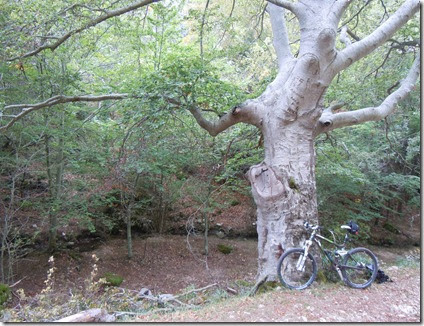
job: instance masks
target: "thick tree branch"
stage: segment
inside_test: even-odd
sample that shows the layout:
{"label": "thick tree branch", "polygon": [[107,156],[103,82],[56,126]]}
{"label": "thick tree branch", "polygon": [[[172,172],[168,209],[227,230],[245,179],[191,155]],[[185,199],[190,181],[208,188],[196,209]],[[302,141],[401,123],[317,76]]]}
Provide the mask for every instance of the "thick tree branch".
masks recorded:
{"label": "thick tree branch", "polygon": [[270,17],[273,35],[273,43],[277,56],[278,61],[278,65],[280,70],[284,67],[288,60],[292,60],[293,56],[291,52],[285,21],[284,13],[285,9],[270,3],[267,10],[268,10]]}
{"label": "thick tree branch", "polygon": [[406,0],[403,4],[394,14],[375,30],[371,34],[357,42],[354,43],[339,52],[335,64],[335,70],[340,71],[348,67],[353,63],[367,55],[383,44],[386,41],[398,30],[419,10],[420,4],[420,0]]}
{"label": "thick tree branch", "polygon": [[331,7],[331,11],[335,17],[335,18],[337,22],[341,20],[340,19],[342,15],[345,11],[346,9],[352,1],[350,0],[335,0]]}
{"label": "thick tree branch", "polygon": [[287,0],[267,0],[268,2],[273,4],[275,5],[291,11],[292,12],[297,16],[298,16],[299,12],[299,8],[298,4]]}
{"label": "thick tree branch", "polygon": [[[124,99],[130,96],[127,94],[108,94],[106,95],[92,95],[70,96],[58,95],[48,99],[42,102],[34,104],[17,104],[5,106],[3,110],[18,109],[22,109],[21,112],[15,115],[8,115],[13,118],[5,125],[0,127],[0,131],[5,131],[18,121],[24,117],[31,112],[44,108],[54,106],[54,105],[72,102],[97,102],[107,100],[119,100]],[[2,113],[0,110],[0,117],[2,117]]]}
{"label": "thick tree branch", "polygon": [[420,54],[418,53],[414,62],[406,78],[400,83],[400,87],[392,93],[377,107],[371,107],[347,112],[333,113],[331,108],[324,111],[320,119],[319,120],[318,133],[327,132],[334,129],[358,124],[370,121],[375,121],[383,119],[394,111],[398,103],[406,97],[415,87],[416,82],[420,72]]}
{"label": "thick tree branch", "polygon": [[348,29],[347,25],[346,25],[342,27],[340,37],[340,41],[344,43],[347,46],[351,45],[352,43],[348,36],[348,32],[347,34]]}
{"label": "thick tree branch", "polygon": [[249,100],[239,106],[235,107],[230,111],[221,117],[216,121],[211,122],[205,118],[202,114],[200,109],[194,106],[189,107],[190,112],[194,117],[199,125],[208,132],[211,136],[215,136],[235,124],[242,122],[254,125],[260,128],[262,120],[262,109],[260,105],[253,100]]}
{"label": "thick tree branch", "polygon": [[59,46],[72,36],[83,31],[92,27],[110,18],[115,17],[153,3],[161,0],[141,0],[143,1],[138,1],[128,6],[111,11],[97,18],[90,21],[81,27],[70,31],[57,39],[55,42],[41,46],[33,50],[22,55],[7,59],[5,61],[12,61],[36,55],[44,50],[49,49],[53,51]]}

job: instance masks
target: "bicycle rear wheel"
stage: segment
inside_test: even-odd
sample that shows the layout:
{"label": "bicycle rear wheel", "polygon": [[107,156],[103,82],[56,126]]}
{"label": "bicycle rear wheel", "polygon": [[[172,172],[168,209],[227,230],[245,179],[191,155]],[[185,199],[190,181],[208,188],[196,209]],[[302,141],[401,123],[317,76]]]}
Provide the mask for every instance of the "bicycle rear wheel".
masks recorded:
{"label": "bicycle rear wheel", "polygon": [[375,256],[369,249],[363,248],[354,248],[348,252],[344,258],[343,262],[342,273],[345,280],[346,284],[353,288],[362,289],[366,288],[371,285],[377,276],[378,266],[377,258]]}
{"label": "bicycle rear wheel", "polygon": [[296,267],[298,260],[302,258],[304,254],[304,250],[301,248],[293,248],[295,249],[290,249],[284,252],[284,254],[280,257],[277,268],[277,273],[280,280],[283,285],[289,288],[294,289],[301,290],[306,288],[312,284],[316,277],[317,273],[317,265],[315,260],[311,254],[309,253],[305,261],[303,270],[299,271]]}

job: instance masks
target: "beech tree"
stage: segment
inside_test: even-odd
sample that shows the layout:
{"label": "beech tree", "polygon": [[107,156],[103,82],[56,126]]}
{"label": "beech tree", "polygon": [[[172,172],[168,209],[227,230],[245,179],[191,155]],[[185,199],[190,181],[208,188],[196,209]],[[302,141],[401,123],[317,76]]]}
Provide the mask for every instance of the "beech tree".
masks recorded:
{"label": "beech tree", "polygon": [[[339,103],[327,108],[323,106],[326,90],[337,74],[376,49],[389,39],[419,10],[419,0],[408,0],[387,20],[367,37],[352,43],[347,34],[347,29],[343,27],[340,37],[346,46],[342,50],[335,47],[341,17],[351,2],[347,0],[327,1],[303,1],[295,2],[280,0],[269,0],[268,8],[274,37],[274,47],[277,55],[279,69],[278,74],[262,95],[239,105],[217,121],[212,122],[203,118],[199,109],[194,107],[189,110],[201,126],[214,136],[236,123],[242,122],[254,125],[262,131],[264,138],[265,157],[262,163],[251,167],[249,174],[254,199],[257,206],[258,256],[258,282],[276,279],[276,267],[279,256],[284,249],[298,246],[304,237],[303,222],[318,223],[315,177],[315,159],[314,140],[319,134],[343,127],[383,119],[395,110],[397,103],[407,96],[414,86],[419,74],[420,58],[418,53],[407,77],[401,82],[400,87],[377,106],[346,112],[333,112],[343,105]],[[300,46],[297,58],[291,53],[284,16],[286,10],[290,10],[297,18],[300,26]]]}
{"label": "beech tree", "polygon": [[[420,71],[420,58],[418,53],[407,75],[382,103],[377,103],[372,107],[340,112],[343,103],[335,103],[326,108],[324,99],[329,86],[338,74],[371,53],[386,42],[416,14],[420,7],[420,0],[407,0],[386,20],[370,34],[361,39],[341,23],[341,18],[353,0],[337,0],[331,1],[315,0],[292,1],[288,0],[268,0],[267,10],[271,23],[273,35],[273,43],[278,63],[278,74],[259,97],[242,102],[217,120],[212,121],[205,116],[201,108],[193,104],[186,108],[194,118],[211,136],[215,136],[239,122],[253,125],[261,130],[264,141],[265,157],[261,163],[250,168],[248,175],[257,209],[258,257],[258,282],[277,279],[276,267],[279,256],[287,248],[298,246],[304,237],[303,220],[318,224],[315,172],[315,156],[314,141],[317,136],[335,129],[383,119],[394,112],[398,103],[414,89]],[[4,110],[23,110],[9,117],[10,121],[0,128],[6,130],[30,112],[58,104],[79,101],[95,101],[129,98],[130,94],[107,94],[74,96],[58,95],[39,103],[31,104],[15,104],[4,107]],[[83,26],[55,39],[52,43],[48,43],[8,60],[13,61],[32,56],[46,50],[54,50],[72,36],[105,20],[145,6],[157,1],[140,1],[130,6],[108,12]],[[292,53],[286,25],[287,10],[296,16],[299,26],[300,40],[298,53]],[[340,49],[335,45],[338,38],[344,46]],[[178,99],[166,98],[171,102],[179,106]]]}

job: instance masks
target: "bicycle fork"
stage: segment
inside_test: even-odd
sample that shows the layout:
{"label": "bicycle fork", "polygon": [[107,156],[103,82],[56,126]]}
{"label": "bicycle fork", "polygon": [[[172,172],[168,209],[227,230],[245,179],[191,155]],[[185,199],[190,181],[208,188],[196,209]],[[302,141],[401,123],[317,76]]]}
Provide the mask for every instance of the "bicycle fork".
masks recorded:
{"label": "bicycle fork", "polygon": [[312,241],[310,240],[306,240],[303,248],[304,250],[304,251],[303,255],[300,256],[297,262],[296,267],[297,270],[303,272],[305,271],[305,262],[308,255],[308,253],[309,249],[312,244]]}

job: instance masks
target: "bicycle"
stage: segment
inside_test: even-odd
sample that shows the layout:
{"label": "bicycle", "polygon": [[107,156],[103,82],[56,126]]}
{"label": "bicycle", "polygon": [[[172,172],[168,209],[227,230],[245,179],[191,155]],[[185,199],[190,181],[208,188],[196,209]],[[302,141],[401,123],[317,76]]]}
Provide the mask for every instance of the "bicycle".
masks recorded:
{"label": "bicycle", "polygon": [[[369,249],[360,247],[352,249],[348,251],[345,248],[347,243],[350,239],[348,233],[358,234],[359,226],[351,221],[348,225],[342,225],[341,228],[347,230],[342,244],[338,244],[333,231],[329,230],[333,237],[333,241],[319,234],[318,231],[324,228],[317,225],[311,225],[307,222],[304,222],[305,229],[312,230],[310,237],[305,242],[302,248],[293,248],[285,251],[278,261],[277,274],[282,284],[291,289],[301,290],[310,286],[314,281],[318,272],[316,260],[309,251],[310,247],[315,243],[330,261],[331,265],[337,272],[341,280],[350,287],[358,289],[363,289],[369,287],[376,278],[378,269],[378,262],[376,256]],[[334,251],[324,249],[321,244],[320,239],[330,243],[336,247]]]}

